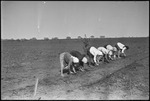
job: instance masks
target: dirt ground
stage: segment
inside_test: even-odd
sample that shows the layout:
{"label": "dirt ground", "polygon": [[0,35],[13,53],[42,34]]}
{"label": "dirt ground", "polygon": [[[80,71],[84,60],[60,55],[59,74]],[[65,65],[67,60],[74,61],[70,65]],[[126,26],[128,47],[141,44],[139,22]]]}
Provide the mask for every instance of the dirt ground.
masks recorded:
{"label": "dirt ground", "polygon": [[[61,99],[68,100],[75,99],[80,100],[84,99],[85,100],[118,100],[116,99],[131,100],[135,99],[144,100],[149,100],[149,38],[107,38],[105,39],[91,39],[90,44],[96,47],[102,46],[108,44],[115,45],[116,42],[119,41],[129,46],[131,48],[126,51],[127,57],[124,59],[118,59],[109,63],[104,63],[99,66],[95,67],[89,67],[85,65],[85,71],[83,72],[79,71],[75,74],[68,75],[66,74],[64,78],[60,76],[60,72],[59,53],[72,50],[77,50],[83,53],[83,45],[82,41],[78,40],[64,40],[42,41],[26,41],[22,42],[12,41],[6,41],[1,42],[1,77],[1,99],[9,99],[13,100],[18,99],[37,99],[54,100]],[[40,79],[39,80],[36,96],[33,97],[36,78]]]}

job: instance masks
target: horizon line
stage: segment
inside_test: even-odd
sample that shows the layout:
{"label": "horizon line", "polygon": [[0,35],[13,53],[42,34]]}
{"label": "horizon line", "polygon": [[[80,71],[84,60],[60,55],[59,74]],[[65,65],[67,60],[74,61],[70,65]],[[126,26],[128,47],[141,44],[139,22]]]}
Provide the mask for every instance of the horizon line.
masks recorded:
{"label": "horizon line", "polygon": [[[44,40],[48,39],[46,40],[53,40],[66,39],[68,40],[71,39],[69,40],[74,39],[85,39],[85,37],[77,38],[79,37],[75,38],[71,38],[71,37],[67,39],[67,37],[65,38],[60,38],[56,37],[50,38],[46,37],[42,38],[31,37],[33,38],[15,38],[17,39],[11,38],[1,38],[1,40],[33,40],[31,39],[40,40]],[[86,36],[86,39],[100,39],[113,38],[147,38],[150,36],[127,36],[129,37],[125,36],[127,37],[98,37],[90,38],[92,37],[87,38]],[[45,38],[46,38],[46,39],[45,39]]]}

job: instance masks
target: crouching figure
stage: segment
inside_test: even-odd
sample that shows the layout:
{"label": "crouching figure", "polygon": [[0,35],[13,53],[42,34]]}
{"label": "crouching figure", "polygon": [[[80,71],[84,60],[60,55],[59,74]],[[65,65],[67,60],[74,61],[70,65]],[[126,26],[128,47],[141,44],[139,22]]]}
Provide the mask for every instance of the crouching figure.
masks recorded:
{"label": "crouching figure", "polygon": [[[94,47],[92,46],[90,47],[89,47],[87,51],[87,56],[88,54],[89,58],[94,60],[94,64],[99,65],[100,63],[101,60],[102,62],[103,54],[103,53]],[[91,65],[91,61],[89,61],[89,67]]]}
{"label": "crouching figure", "polygon": [[80,69],[78,70],[84,71],[84,67],[83,69],[85,63],[86,65],[88,61],[85,54],[81,54],[81,53],[75,50],[72,50],[70,53],[71,55],[79,59],[79,63],[78,68],[76,67],[75,69]]}
{"label": "crouching figure", "polygon": [[104,62],[105,62],[109,63],[109,59],[112,58],[113,52],[112,51],[107,49],[104,47],[98,47],[98,50],[101,51],[104,55]]}
{"label": "crouching figure", "polygon": [[118,43],[114,46],[117,48],[118,54],[118,58],[121,58],[121,56],[124,57],[126,57],[125,50],[128,50],[129,48],[129,46],[127,46],[119,42],[116,42]]}
{"label": "crouching figure", "polygon": [[109,59],[111,60],[115,60],[116,58],[116,56],[117,48],[112,46],[108,44],[103,47],[106,48],[109,52]]}
{"label": "crouching figure", "polygon": [[[64,52],[60,54],[60,58],[61,72],[61,76],[64,77],[63,71],[64,69],[68,69],[70,74],[71,73],[75,72],[73,73],[77,73],[76,72],[74,65],[75,67],[78,63],[79,65],[79,59],[73,56],[68,52]],[[73,71],[73,72],[71,71],[74,70]],[[72,69],[72,70],[71,70],[71,69]]]}

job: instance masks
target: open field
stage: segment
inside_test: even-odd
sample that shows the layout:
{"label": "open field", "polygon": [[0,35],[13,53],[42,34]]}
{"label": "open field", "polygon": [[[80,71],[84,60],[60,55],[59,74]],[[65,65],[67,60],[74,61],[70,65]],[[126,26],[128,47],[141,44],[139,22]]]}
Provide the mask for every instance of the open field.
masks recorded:
{"label": "open field", "polygon": [[[82,41],[78,39],[70,40],[66,40],[34,41],[25,41],[21,42],[13,41],[1,41],[1,95],[2,99],[52,99],[79,99],[77,100],[83,99],[87,100],[92,99],[99,99],[103,100],[114,99],[149,99],[149,38],[106,38],[104,39],[90,39],[90,44],[96,47],[103,46],[106,44],[110,44],[114,46],[116,42],[120,41],[122,43],[131,47],[126,51],[127,57],[124,59],[118,59],[109,63],[105,64],[101,64],[100,66],[96,67],[89,67],[85,65],[86,72],[78,72],[77,74],[67,75],[63,78],[60,76],[60,72],[59,53],[66,51],[77,50],[83,53],[83,45]],[[36,96],[34,98],[33,95],[34,91],[34,87],[36,79],[35,77],[39,77],[39,82]]]}

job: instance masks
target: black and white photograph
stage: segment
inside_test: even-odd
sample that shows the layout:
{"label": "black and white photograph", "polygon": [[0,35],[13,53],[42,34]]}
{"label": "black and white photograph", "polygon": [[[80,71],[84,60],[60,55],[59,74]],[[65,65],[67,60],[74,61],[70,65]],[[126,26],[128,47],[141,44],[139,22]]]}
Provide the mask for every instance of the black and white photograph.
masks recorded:
{"label": "black and white photograph", "polygon": [[1,1],[1,100],[149,100],[149,1]]}

